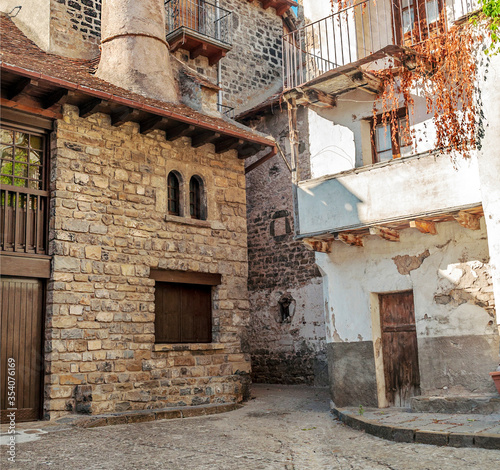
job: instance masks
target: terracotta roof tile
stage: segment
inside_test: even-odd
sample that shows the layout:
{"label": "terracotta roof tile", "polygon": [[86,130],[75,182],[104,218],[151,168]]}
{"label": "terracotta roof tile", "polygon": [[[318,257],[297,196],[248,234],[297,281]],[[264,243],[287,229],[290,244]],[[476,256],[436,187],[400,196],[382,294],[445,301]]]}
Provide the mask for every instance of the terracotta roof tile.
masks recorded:
{"label": "terracotta roof tile", "polygon": [[[34,42],[27,38],[7,16],[3,14],[0,17],[0,35],[2,67],[11,70],[16,66],[18,74],[28,76],[34,73],[50,77],[54,83],[58,82],[62,87],[87,89],[91,95],[108,94],[115,102],[124,99],[137,104],[140,109],[142,104],[158,109],[160,115],[162,111],[175,115],[181,121],[184,116],[187,121],[192,120],[197,121],[202,128],[205,124],[210,129],[216,128],[221,131],[236,134],[243,139],[251,141],[257,141],[273,147],[274,142],[269,138],[237,123],[227,121],[223,119],[202,114],[181,103],[169,103],[145,97],[116,86],[101,79],[92,74],[96,67],[97,63],[96,59],[86,60],[72,59],[44,52]],[[68,82],[64,85],[60,80]]]}

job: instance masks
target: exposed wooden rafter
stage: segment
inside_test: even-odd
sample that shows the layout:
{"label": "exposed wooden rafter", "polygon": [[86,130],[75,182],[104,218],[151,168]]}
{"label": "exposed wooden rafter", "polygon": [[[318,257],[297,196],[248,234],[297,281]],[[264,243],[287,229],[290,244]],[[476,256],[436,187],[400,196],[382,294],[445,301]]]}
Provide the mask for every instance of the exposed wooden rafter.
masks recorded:
{"label": "exposed wooden rafter", "polygon": [[210,131],[205,131],[207,132],[202,132],[192,137],[192,139],[191,143],[192,147],[197,148],[206,144],[212,143],[221,137],[221,134],[219,133],[214,132]]}
{"label": "exposed wooden rafter", "polygon": [[380,226],[376,226],[374,227],[370,227],[369,230],[370,235],[375,235],[389,241],[398,242],[400,239],[399,231],[396,230],[391,228]]}
{"label": "exposed wooden rafter", "polygon": [[139,117],[140,112],[137,110],[130,107],[124,107],[119,109],[111,114],[111,122],[113,126],[120,126],[126,122],[133,120]]}
{"label": "exposed wooden rafter", "polygon": [[355,234],[351,233],[342,233],[338,234],[337,239],[345,244],[352,246],[360,246],[360,247],[364,246],[364,244],[362,236],[360,235]]}
{"label": "exposed wooden rafter", "polygon": [[216,153],[220,153],[224,152],[228,150],[234,149],[243,144],[245,142],[241,139],[239,139],[234,137],[230,137],[219,141],[215,144],[215,149]]}
{"label": "exposed wooden rafter", "polygon": [[184,123],[181,123],[174,127],[166,130],[166,140],[173,141],[184,136],[188,136],[195,130],[195,126]]}
{"label": "exposed wooden rafter", "polygon": [[107,101],[97,98],[91,98],[79,106],[79,116],[83,118],[89,117],[91,115],[97,113],[102,106],[107,104]]}
{"label": "exposed wooden rafter", "polygon": [[7,90],[6,95],[7,99],[14,101],[19,97],[19,95],[25,91],[28,86],[32,85],[36,85],[37,83],[31,79],[23,77],[19,79],[16,83]]}
{"label": "exposed wooden rafter", "polygon": [[462,226],[471,230],[480,230],[480,217],[477,215],[469,213],[464,211],[460,211],[456,216],[454,216],[455,220]]}
{"label": "exposed wooden rafter", "polygon": [[433,235],[437,234],[437,231],[435,223],[431,221],[421,220],[414,220],[409,222],[409,226],[412,228],[416,228],[422,233],[428,233]]}
{"label": "exposed wooden rafter", "polygon": [[302,240],[307,249],[314,251],[324,253],[331,253],[332,247],[333,239],[326,239],[320,240],[312,238],[306,238]]}
{"label": "exposed wooden rafter", "polygon": [[47,109],[57,104],[61,105],[67,102],[69,91],[61,88],[51,93],[42,99],[42,108]]}
{"label": "exposed wooden rafter", "polygon": [[167,126],[170,121],[167,118],[159,116],[152,116],[146,119],[140,123],[140,132],[143,134],[148,134],[152,132],[157,129],[163,129]]}

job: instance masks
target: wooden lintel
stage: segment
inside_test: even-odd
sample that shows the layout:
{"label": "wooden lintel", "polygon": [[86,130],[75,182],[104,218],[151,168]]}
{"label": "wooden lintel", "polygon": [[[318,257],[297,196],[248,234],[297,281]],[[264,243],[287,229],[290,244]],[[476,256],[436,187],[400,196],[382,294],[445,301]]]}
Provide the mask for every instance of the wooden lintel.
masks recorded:
{"label": "wooden lintel", "polygon": [[57,104],[61,105],[67,102],[69,92],[67,89],[62,88],[53,92],[46,96],[42,100],[42,108],[47,109]]}
{"label": "wooden lintel", "polygon": [[111,122],[113,126],[120,126],[126,122],[133,120],[137,118],[139,114],[139,110],[129,107],[124,107],[111,114]]}
{"label": "wooden lintel", "polygon": [[169,120],[167,118],[159,116],[153,116],[146,119],[140,123],[140,132],[143,134],[148,134],[152,132],[157,129],[160,129],[168,124]]}
{"label": "wooden lintel", "polygon": [[336,98],[323,92],[319,90],[306,90],[305,94],[309,103],[316,106],[330,108],[335,107],[337,103]]}
{"label": "wooden lintel", "polygon": [[333,239],[324,239],[320,240],[313,238],[306,238],[302,241],[308,250],[324,253],[331,253]]}
{"label": "wooden lintel", "polygon": [[342,233],[338,234],[337,239],[345,244],[352,246],[360,246],[360,247],[364,246],[364,244],[362,236],[351,233]]}
{"label": "wooden lintel", "polygon": [[412,228],[416,228],[422,233],[428,233],[433,235],[437,234],[437,231],[435,223],[431,221],[421,220],[413,220],[415,221],[410,221],[410,227]]}
{"label": "wooden lintel", "polygon": [[170,141],[173,141],[177,139],[182,137],[187,136],[195,130],[195,126],[194,125],[190,125],[186,123],[182,123],[170,129],[166,130],[166,139]]}
{"label": "wooden lintel", "polygon": [[229,137],[225,139],[220,141],[215,144],[215,152],[218,153],[222,153],[229,150],[237,148],[240,145],[244,143],[244,140],[233,137]]}
{"label": "wooden lintel", "polygon": [[89,116],[98,112],[100,107],[108,102],[98,98],[92,98],[79,106],[79,116],[82,118],[90,117]]}
{"label": "wooden lintel", "polygon": [[225,51],[221,49],[222,50],[220,50],[214,54],[213,54],[208,58],[209,60],[209,65],[211,66],[216,64],[226,55],[226,51]]}
{"label": "wooden lintel", "polygon": [[467,211],[460,211],[456,216],[454,216],[455,220],[462,225],[462,226],[471,230],[480,230],[480,216],[466,212]]}
{"label": "wooden lintel", "polygon": [[191,143],[192,147],[197,148],[201,146],[209,143],[213,143],[213,142],[221,137],[221,134],[219,133],[214,132],[210,131],[202,131],[202,132],[192,137],[192,141]]}
{"label": "wooden lintel", "polygon": [[192,50],[191,50],[190,54],[190,58],[193,60],[202,55],[206,56],[208,49],[208,48],[207,44],[202,42]]}
{"label": "wooden lintel", "polygon": [[374,227],[370,227],[369,231],[371,235],[376,235],[386,240],[391,241],[398,242],[400,239],[399,231],[386,227],[381,226],[378,226]]}
{"label": "wooden lintel", "polygon": [[34,83],[30,78],[25,78],[23,77],[18,80],[12,87],[8,89],[6,95],[7,99],[14,101],[15,101],[18,96],[30,85]]}

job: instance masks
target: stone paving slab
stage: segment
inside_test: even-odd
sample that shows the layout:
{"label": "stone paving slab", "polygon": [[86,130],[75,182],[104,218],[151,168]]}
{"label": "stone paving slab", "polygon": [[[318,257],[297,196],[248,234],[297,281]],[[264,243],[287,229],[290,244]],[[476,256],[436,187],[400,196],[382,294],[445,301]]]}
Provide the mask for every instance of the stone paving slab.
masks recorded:
{"label": "stone paving slab", "polygon": [[361,410],[355,407],[345,408],[336,408],[332,405],[331,412],[347,425],[358,430],[363,430],[368,433],[382,438],[399,442],[412,442],[442,446],[465,447],[479,447],[489,449],[500,449],[500,414],[487,415],[471,414],[412,413],[405,409],[395,409],[381,411],[375,409]]}
{"label": "stone paving slab", "polygon": [[[453,434],[448,435],[448,446],[427,445],[403,441],[414,434],[401,432],[398,436],[399,441],[381,439],[368,433],[351,429],[330,414],[328,390],[300,386],[254,385],[252,389],[252,399],[241,408],[227,413],[209,414],[183,419],[159,420],[89,428],[67,425],[63,430],[53,431],[57,426],[44,426],[42,422],[31,423],[17,442],[15,462],[7,461],[6,447],[0,447],[0,467],[4,470],[338,470],[482,470],[500,468],[500,451],[484,448],[454,448]],[[373,428],[384,429],[392,437],[395,427],[378,425]],[[439,437],[422,434],[418,439],[428,442]],[[481,444],[486,447],[491,443],[489,435],[483,435]],[[32,433],[40,425],[46,432]],[[468,436],[462,433],[461,441]]]}

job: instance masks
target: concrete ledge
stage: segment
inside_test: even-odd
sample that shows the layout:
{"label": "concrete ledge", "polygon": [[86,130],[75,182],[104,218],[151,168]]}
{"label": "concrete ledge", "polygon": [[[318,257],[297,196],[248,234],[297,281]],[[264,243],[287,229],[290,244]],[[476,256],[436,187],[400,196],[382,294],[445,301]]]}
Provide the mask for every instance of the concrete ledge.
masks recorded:
{"label": "concrete ledge", "polygon": [[473,433],[467,432],[456,432],[421,430],[415,427],[382,424],[376,420],[354,415],[352,411],[333,407],[330,412],[343,423],[353,428],[384,439],[399,442],[425,444],[441,446],[464,447],[476,447],[488,449],[500,449],[500,434],[495,434],[484,432]]}
{"label": "concrete ledge", "polygon": [[229,403],[225,404],[217,404],[169,408],[131,411],[91,416],[66,416],[55,421],[58,424],[63,424],[85,428],[92,428],[113,425],[133,423],[148,422],[159,420],[185,418],[222,413],[232,411],[244,406],[238,403]]}
{"label": "concrete ledge", "polygon": [[434,396],[428,397],[422,396],[412,397],[410,400],[410,407],[413,412],[440,413],[445,413],[454,414],[458,413],[471,414],[488,414],[500,412],[500,397],[497,395],[484,395],[482,396],[452,396],[444,397]]}

